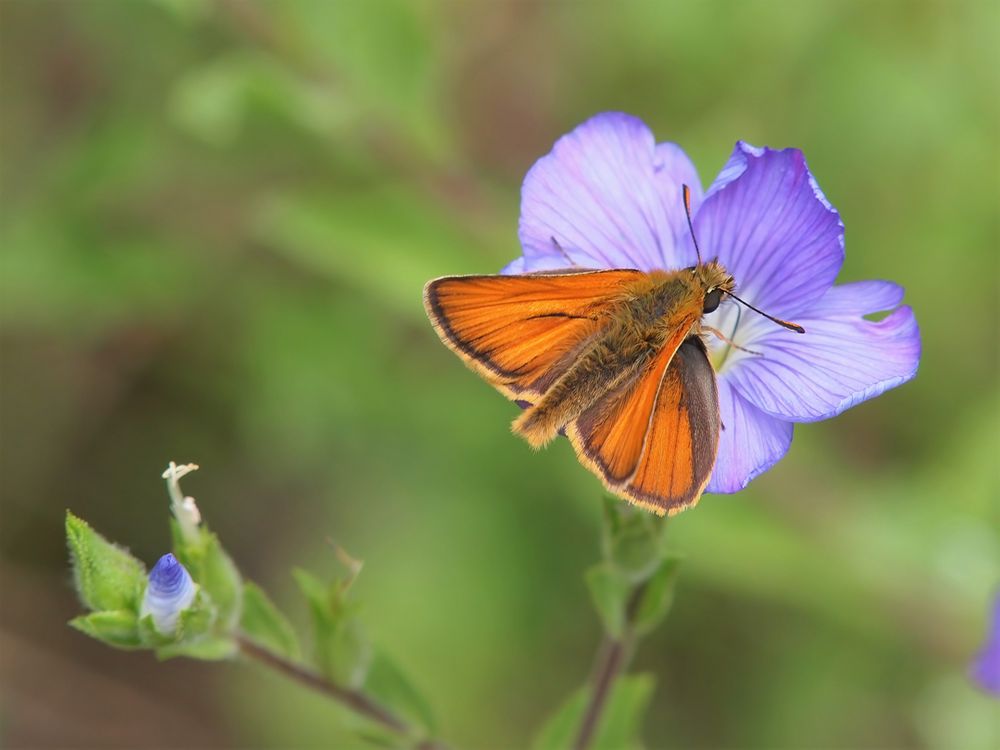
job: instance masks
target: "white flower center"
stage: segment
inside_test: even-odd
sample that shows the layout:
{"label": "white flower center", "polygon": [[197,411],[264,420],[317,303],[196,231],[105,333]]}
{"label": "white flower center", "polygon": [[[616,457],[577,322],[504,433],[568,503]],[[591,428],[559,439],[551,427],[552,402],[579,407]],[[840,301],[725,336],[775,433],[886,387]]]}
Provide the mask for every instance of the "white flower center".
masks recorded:
{"label": "white flower center", "polygon": [[[760,327],[758,323],[759,316],[731,299],[726,299],[715,311],[704,316],[702,325],[714,328],[721,332],[729,341],[724,341],[711,331],[707,332],[707,344],[711,361],[716,372],[721,376],[734,367],[744,358],[757,356],[749,351],[755,351],[753,340],[757,338]],[[748,352],[737,347],[744,347]]]}

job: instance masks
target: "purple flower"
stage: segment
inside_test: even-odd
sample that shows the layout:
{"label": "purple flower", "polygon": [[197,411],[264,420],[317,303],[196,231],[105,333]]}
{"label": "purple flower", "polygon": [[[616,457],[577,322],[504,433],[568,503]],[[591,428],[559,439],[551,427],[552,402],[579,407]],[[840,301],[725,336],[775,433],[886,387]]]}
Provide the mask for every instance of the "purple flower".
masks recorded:
{"label": "purple flower", "polygon": [[1000,697],[1000,596],[998,596],[994,605],[991,628],[984,646],[973,662],[970,668],[970,676],[985,690]]}
{"label": "purple flower", "polygon": [[[799,336],[727,299],[704,320],[738,345],[762,356],[742,351],[712,336],[708,342],[718,377],[722,430],[716,464],[707,492],[735,493],[778,461],[789,449],[794,423],[826,419],[914,377],[920,356],[919,331],[911,308],[900,305],[904,289],[888,281],[868,281],[832,286],[844,259],[844,233],[839,214],[824,197],[799,150],[757,148],[739,141],[725,167],[705,193],[692,162],[675,143],[657,143],[642,120],[620,113],[603,113],[592,118],[561,139],[529,171],[523,184],[519,234],[524,253],[502,271],[509,274],[568,267],[567,257],[582,268],[682,269],[697,263],[682,203],[682,184],[691,187],[695,231],[705,260],[716,258],[734,275],[741,298],[774,316],[801,324],[808,333]],[[887,309],[893,311],[877,323],[864,317]]]}
{"label": "purple flower", "polygon": [[192,605],[196,592],[196,588],[190,575],[186,569],[171,553],[162,556],[150,572],[140,611],[140,618],[150,614],[158,632],[168,635],[175,633],[180,613]]}

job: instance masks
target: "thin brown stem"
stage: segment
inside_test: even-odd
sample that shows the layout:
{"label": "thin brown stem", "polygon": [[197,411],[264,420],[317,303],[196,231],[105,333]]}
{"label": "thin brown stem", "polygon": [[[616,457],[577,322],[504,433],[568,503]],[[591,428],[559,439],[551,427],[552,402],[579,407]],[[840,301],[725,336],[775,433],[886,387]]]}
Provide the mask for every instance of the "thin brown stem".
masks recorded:
{"label": "thin brown stem", "polygon": [[605,637],[598,656],[590,699],[573,746],[575,750],[586,750],[592,741],[598,724],[612,687],[627,661],[626,646],[622,641]]}
{"label": "thin brown stem", "polygon": [[[360,691],[333,683],[321,675],[307,668],[288,660],[258,645],[244,636],[236,635],[236,641],[241,654],[315,691],[325,695],[359,715],[398,735],[405,737],[412,737],[417,733],[409,724],[376,702],[371,697]],[[430,740],[422,740],[415,746],[421,750],[444,750],[445,746]]]}
{"label": "thin brown stem", "polygon": [[635,639],[631,628],[635,613],[645,587],[645,582],[633,590],[626,606],[626,620],[622,636],[616,639],[606,635],[599,650],[592,679],[592,691],[573,745],[573,750],[587,750],[592,742],[615,682],[624,669],[631,657]]}

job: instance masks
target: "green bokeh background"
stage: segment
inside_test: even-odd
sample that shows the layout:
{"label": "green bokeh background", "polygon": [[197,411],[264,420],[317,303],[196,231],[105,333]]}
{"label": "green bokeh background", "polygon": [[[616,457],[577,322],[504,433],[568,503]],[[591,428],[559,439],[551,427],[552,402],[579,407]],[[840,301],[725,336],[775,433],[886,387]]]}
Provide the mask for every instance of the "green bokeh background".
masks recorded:
{"label": "green bokeh background", "polygon": [[169,546],[161,473],[169,459],[202,464],[185,485],[243,568],[306,626],[289,571],[294,564],[332,572],[331,538],[367,562],[358,585],[370,633],[427,692],[449,741],[470,748],[522,748],[546,715],[586,678],[600,633],[580,574],[597,556],[601,488],[563,443],[535,455],[507,427],[517,411],[441,347],[422,313],[420,287],[437,275],[494,271],[519,253],[516,234],[519,180],[557,137],[599,110],[629,110],[688,151],[708,185],[739,138],[759,145],[798,146],[847,226],[847,260],[840,279],[890,278],[904,284],[923,331],[924,355],[917,379],[830,422],[799,426],[788,458],[737,496],[711,496],[670,523],[674,545],[686,555],[673,614],[640,648],[633,667],[658,679],[644,734],[648,746],[675,748],[988,748],[1000,743],[1000,707],[966,681],[966,663],[981,642],[1000,577],[998,336],[1000,4],[984,2],[358,2],[4,1],[0,4],[2,244],[2,593],[0,742],[9,747],[346,747],[339,715],[321,700],[249,666],[171,662],[111,651],[64,627],[78,607],[69,585],[61,521],[67,506],[151,564]]}

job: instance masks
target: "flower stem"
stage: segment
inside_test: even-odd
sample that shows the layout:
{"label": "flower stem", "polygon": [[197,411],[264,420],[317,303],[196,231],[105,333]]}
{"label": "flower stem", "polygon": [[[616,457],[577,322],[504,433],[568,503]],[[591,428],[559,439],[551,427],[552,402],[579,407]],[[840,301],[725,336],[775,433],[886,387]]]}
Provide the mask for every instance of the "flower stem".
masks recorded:
{"label": "flower stem", "polygon": [[646,584],[644,582],[635,588],[630,595],[626,610],[626,621],[622,636],[616,639],[606,635],[598,652],[592,679],[592,689],[589,701],[580,724],[573,746],[573,750],[588,750],[592,741],[615,682],[624,669],[631,657],[635,640],[632,624],[636,610]]}
{"label": "flower stem", "polygon": [[[240,653],[247,658],[255,661],[303,685],[332,699],[353,712],[402,737],[412,737],[418,733],[416,729],[361,691],[345,687],[330,681],[318,673],[284,658],[258,645],[244,636],[237,635],[236,640]],[[445,746],[427,738],[416,743],[417,750],[445,750]]]}

